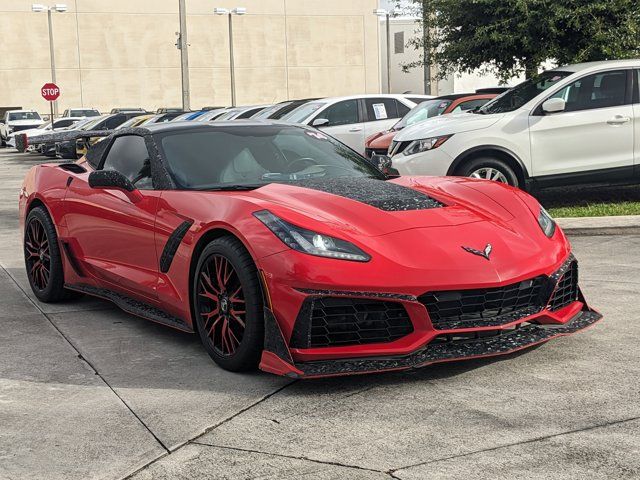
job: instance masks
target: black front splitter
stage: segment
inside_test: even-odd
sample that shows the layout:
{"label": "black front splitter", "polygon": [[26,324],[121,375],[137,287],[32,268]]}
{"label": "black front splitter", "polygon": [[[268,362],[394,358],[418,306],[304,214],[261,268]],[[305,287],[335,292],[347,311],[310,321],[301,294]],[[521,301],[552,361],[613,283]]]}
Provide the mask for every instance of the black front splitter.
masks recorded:
{"label": "black front splitter", "polygon": [[372,357],[302,362],[295,363],[295,367],[300,370],[305,378],[411,369],[425,366],[433,363],[504,355],[545,342],[556,337],[569,335],[589,327],[601,319],[602,315],[592,310],[583,310],[566,324],[554,326],[547,325],[527,324],[521,327],[499,335],[461,342],[431,343],[419,350],[407,355],[390,357]]}

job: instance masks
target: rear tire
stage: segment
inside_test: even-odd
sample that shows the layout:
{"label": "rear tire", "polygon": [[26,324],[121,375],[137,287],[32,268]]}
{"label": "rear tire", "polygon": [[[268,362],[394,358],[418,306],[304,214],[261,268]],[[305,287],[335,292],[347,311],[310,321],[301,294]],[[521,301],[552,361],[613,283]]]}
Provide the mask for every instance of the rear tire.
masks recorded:
{"label": "rear tire", "polygon": [[205,247],[198,260],[192,282],[192,306],[195,318],[195,323],[202,342],[209,355],[221,367],[230,371],[243,371],[255,369],[260,359],[264,342],[263,301],[256,267],[251,257],[240,241],[233,237],[228,236],[214,239]]}
{"label": "rear tire", "polygon": [[508,184],[518,188],[520,183],[517,175],[511,167],[504,161],[500,159],[492,157],[479,157],[471,160],[463,165],[459,171],[459,175],[474,178],[478,178],[497,181]]}
{"label": "rear tire", "polygon": [[42,302],[50,303],[77,297],[77,293],[64,289],[64,270],[55,227],[45,207],[39,206],[30,210],[25,223],[25,232],[23,241],[25,262],[29,284],[36,297]]}

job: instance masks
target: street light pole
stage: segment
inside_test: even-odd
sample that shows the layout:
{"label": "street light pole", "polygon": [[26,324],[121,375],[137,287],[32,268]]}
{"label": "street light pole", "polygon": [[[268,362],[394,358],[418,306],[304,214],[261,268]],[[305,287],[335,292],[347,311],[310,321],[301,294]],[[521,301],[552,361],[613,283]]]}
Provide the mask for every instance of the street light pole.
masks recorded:
{"label": "street light pole", "polygon": [[181,74],[182,96],[182,107],[184,111],[190,111],[190,83],[189,74],[188,51],[186,15],[186,9],[185,0],[179,0],[179,18],[180,30],[178,34],[178,41],[176,46],[180,50],[181,62]]}
{"label": "street light pole", "polygon": [[232,15],[231,11],[228,15],[228,23],[229,41],[230,63],[230,71],[231,93],[231,106],[236,107],[236,97],[235,74],[234,58],[233,47],[233,26]]}
{"label": "street light pole", "polygon": [[394,12],[385,10],[387,9],[375,9],[372,13],[380,18],[385,17],[386,39],[386,71],[387,89],[387,93],[391,93],[391,57],[390,46],[391,42],[390,25],[390,18]]}
{"label": "street light pole", "polygon": [[[46,11],[48,19],[48,28],[50,52],[51,74],[51,79],[52,83],[56,84],[56,72],[55,59],[54,44],[52,20],[52,12],[55,11],[59,13],[63,13],[67,11],[67,5],[63,4],[56,4],[53,6],[48,7],[41,4],[32,4],[32,11],[38,13]],[[58,103],[56,99],[53,103],[53,116],[58,116]]]}
{"label": "street light pole", "polygon": [[217,15],[228,15],[228,21],[229,45],[230,75],[231,101],[231,106],[236,106],[236,96],[235,73],[233,41],[233,24],[232,15],[242,15],[246,14],[246,8],[242,7],[237,7],[229,11],[227,8],[215,8],[213,12]]}
{"label": "street light pole", "polygon": [[388,11],[385,16],[386,16],[386,43],[387,47],[386,51],[387,55],[387,93],[391,94],[391,55],[390,46],[391,42],[390,35],[390,15]]}

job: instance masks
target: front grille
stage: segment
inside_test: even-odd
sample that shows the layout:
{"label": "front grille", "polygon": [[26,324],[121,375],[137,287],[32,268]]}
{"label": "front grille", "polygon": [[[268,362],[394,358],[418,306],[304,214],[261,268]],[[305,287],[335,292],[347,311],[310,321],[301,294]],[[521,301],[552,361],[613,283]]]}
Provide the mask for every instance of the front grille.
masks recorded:
{"label": "front grille", "polygon": [[367,148],[366,147],[365,152],[367,158],[371,158],[374,154],[381,155],[387,155],[388,151],[387,149],[381,148]]}
{"label": "front grille", "polygon": [[560,310],[578,299],[578,269],[577,262],[573,261],[570,266],[559,281],[551,299],[549,303],[549,309],[552,311]]}
{"label": "front grille", "polygon": [[385,343],[394,341],[414,331],[408,313],[400,302],[340,297],[311,297],[305,301],[296,322],[291,342],[291,347],[304,348],[357,345],[375,343]]}
{"label": "front grille", "polygon": [[453,329],[503,325],[536,313],[544,307],[549,296],[548,277],[542,276],[502,287],[482,289],[441,291],[429,292],[417,298],[426,308],[434,328],[439,329]]}

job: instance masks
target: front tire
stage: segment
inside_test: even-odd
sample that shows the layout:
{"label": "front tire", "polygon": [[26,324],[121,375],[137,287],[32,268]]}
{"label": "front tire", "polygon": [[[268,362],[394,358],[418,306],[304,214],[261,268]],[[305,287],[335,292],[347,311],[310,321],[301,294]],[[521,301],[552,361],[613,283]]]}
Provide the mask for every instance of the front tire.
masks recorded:
{"label": "front tire", "polygon": [[222,237],[214,240],[205,247],[198,260],[192,282],[192,305],[197,329],[204,347],[213,360],[224,369],[232,371],[244,371],[256,368],[263,348],[264,338],[263,303],[257,270],[251,257],[240,241],[232,237]]}
{"label": "front tire", "polygon": [[473,178],[497,181],[501,183],[505,183],[515,187],[520,187],[518,177],[514,171],[507,163],[500,159],[491,157],[480,157],[471,160],[462,167],[459,174],[465,176]]}
{"label": "front tire", "polygon": [[37,206],[30,211],[25,222],[24,247],[24,254],[28,280],[31,288],[38,300],[48,303],[74,298],[75,294],[64,288],[64,276],[63,265],[55,227],[45,207]]}

